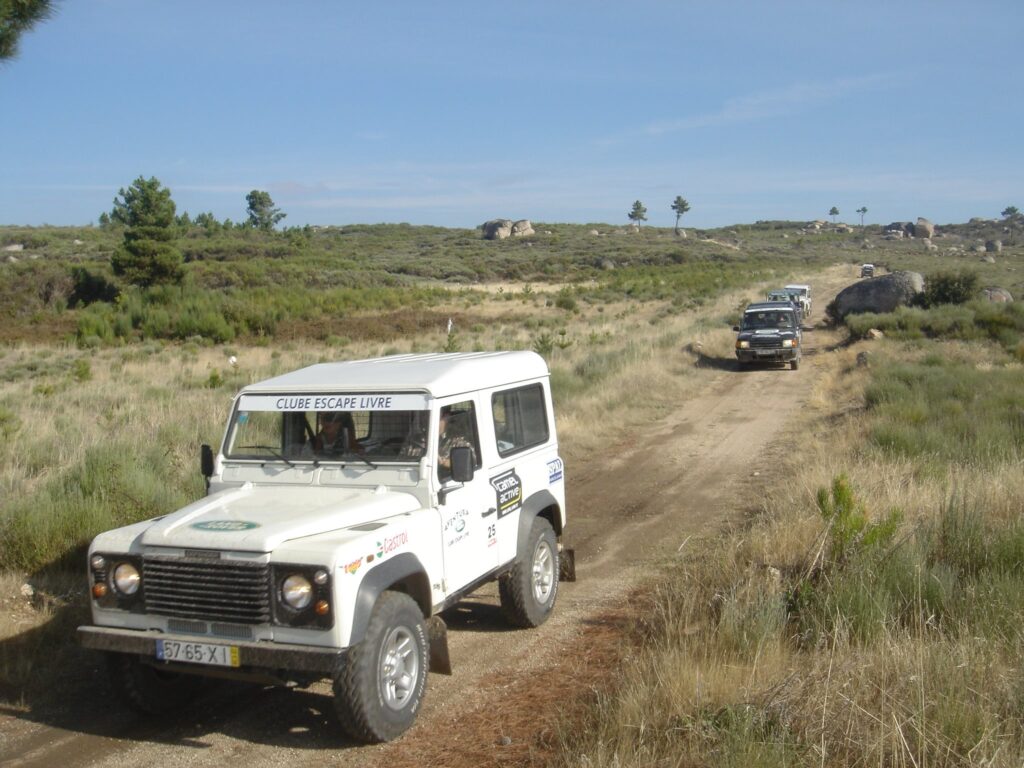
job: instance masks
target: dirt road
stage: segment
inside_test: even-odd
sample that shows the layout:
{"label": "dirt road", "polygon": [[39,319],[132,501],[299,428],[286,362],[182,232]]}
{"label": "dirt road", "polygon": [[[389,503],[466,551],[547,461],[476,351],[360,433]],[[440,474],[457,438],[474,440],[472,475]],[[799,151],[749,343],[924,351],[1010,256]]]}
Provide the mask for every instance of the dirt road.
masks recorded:
{"label": "dirt road", "polygon": [[[336,764],[352,766],[507,763],[501,751],[522,739],[523,721],[535,709],[538,723],[557,712],[560,696],[541,695],[557,675],[558,685],[570,694],[574,675],[595,661],[588,642],[653,561],[719,531],[723,523],[757,504],[761,485],[770,480],[785,441],[779,436],[809,396],[816,374],[814,357],[832,342],[831,333],[819,327],[805,333],[805,360],[799,371],[778,368],[738,371],[732,360],[709,360],[701,370],[707,395],[685,402],[660,421],[610,447],[611,460],[573,467],[568,486],[571,527],[567,541],[578,553],[578,582],[563,585],[555,615],[538,630],[510,631],[500,617],[495,589],[483,590],[447,616],[454,675],[430,675],[426,703],[416,726],[397,743],[366,747],[347,742],[335,724],[328,685],[293,691],[233,685],[218,686],[187,711],[165,720],[144,720],[125,713],[99,681],[98,671],[85,670],[69,684],[67,703],[61,709],[0,710],[0,764],[11,766],[219,766],[234,760],[250,768]],[[814,319],[820,324],[826,299],[835,293],[820,285]]]}

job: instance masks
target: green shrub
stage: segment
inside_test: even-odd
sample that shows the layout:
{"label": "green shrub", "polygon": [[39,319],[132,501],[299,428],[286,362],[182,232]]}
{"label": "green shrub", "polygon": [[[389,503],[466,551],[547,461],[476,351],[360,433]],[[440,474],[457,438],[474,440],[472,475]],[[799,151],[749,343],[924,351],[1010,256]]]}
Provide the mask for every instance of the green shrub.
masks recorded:
{"label": "green shrub", "polygon": [[925,279],[925,290],[916,297],[916,303],[920,306],[927,308],[943,304],[962,304],[976,297],[978,292],[978,275],[972,272],[965,271],[958,273],[939,273]]}
{"label": "green shrub", "polygon": [[886,547],[892,539],[903,516],[898,510],[892,510],[881,522],[872,523],[862,502],[856,498],[847,478],[841,475],[834,479],[831,489],[819,489],[816,496],[816,502],[820,513],[829,525],[830,562],[833,566],[842,564],[850,557],[863,556]]}
{"label": "green shrub", "polygon": [[97,302],[112,302],[116,300],[119,294],[117,286],[102,275],[94,274],[84,267],[74,266],[71,270],[73,285],[73,290],[67,301],[70,307],[82,306]]}
{"label": "green shrub", "polygon": [[88,360],[83,358],[77,358],[72,365],[72,377],[75,381],[82,382],[90,380],[92,377],[92,373],[90,364]]}

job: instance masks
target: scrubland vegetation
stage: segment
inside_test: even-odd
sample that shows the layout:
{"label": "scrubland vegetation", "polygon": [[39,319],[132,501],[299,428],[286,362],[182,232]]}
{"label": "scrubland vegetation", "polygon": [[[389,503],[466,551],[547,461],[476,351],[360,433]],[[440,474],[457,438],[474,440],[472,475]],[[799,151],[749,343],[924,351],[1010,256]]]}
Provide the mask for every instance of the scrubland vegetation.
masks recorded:
{"label": "scrubland vegetation", "polygon": [[[534,239],[484,243],[476,232],[397,225],[266,232],[192,227],[178,245],[186,257],[182,285],[144,288],[122,285],[108,268],[118,237],[108,230],[0,229],[0,244],[24,243],[18,262],[0,264],[0,497],[0,556],[7,570],[0,587],[9,596],[26,580],[35,587],[31,616],[0,616],[0,692],[14,701],[28,685],[46,685],[74,654],[73,629],[85,616],[82,549],[97,531],[174,509],[202,493],[197,447],[218,441],[232,394],[243,384],[314,362],[407,352],[535,348],[551,365],[563,452],[584,461],[607,439],[605,414],[642,380],[651,397],[631,418],[648,421],[702,388],[706,371],[693,365],[699,356],[732,360],[731,326],[740,305],[779,283],[813,282],[816,270],[865,260],[861,234],[782,239],[792,225],[768,223],[680,237],[652,228],[627,236],[604,226],[540,225]],[[688,548],[660,570],[615,686],[597,697],[586,727],[565,727],[561,763],[567,765],[1019,765],[1024,762],[1021,655],[1024,611],[1024,400],[1020,306],[970,303],[849,318],[850,346],[814,358],[819,385],[791,439],[801,445],[746,525],[703,548]],[[1024,293],[1020,254],[1012,248],[993,264],[936,256],[900,242],[872,250],[869,259],[890,269],[973,269],[986,284]],[[861,341],[870,327],[886,332],[882,342]],[[868,367],[855,364],[863,350],[871,350]]]}

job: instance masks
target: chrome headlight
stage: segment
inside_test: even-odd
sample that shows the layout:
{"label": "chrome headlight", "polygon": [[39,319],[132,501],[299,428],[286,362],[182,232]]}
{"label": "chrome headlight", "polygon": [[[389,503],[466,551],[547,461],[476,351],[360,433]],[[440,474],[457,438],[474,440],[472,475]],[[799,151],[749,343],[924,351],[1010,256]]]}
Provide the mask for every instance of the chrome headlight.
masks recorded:
{"label": "chrome headlight", "polygon": [[748,349],[750,346],[750,342],[746,340],[736,340],[736,349]]}
{"label": "chrome headlight", "polygon": [[303,575],[293,574],[284,579],[281,588],[281,597],[285,604],[295,610],[302,610],[309,606],[313,596],[313,587],[310,581]]}
{"label": "chrome headlight", "polygon": [[113,570],[111,577],[112,584],[118,593],[125,596],[131,596],[137,593],[141,584],[141,576],[137,568],[130,563],[122,562],[117,565]]}
{"label": "chrome headlight", "polygon": [[783,339],[782,342],[782,348],[791,348],[796,346],[796,339]]}

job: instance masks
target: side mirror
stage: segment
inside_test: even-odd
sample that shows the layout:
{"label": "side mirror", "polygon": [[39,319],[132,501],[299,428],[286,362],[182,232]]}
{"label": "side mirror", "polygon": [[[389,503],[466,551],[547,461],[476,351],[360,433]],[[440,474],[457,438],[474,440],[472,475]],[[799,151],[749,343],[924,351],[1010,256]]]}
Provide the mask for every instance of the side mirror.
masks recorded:
{"label": "side mirror", "polygon": [[739,326],[733,326],[732,329],[733,332],[739,332]]}
{"label": "side mirror", "polygon": [[452,473],[452,479],[457,482],[464,483],[473,481],[474,475],[474,467],[472,449],[466,446],[453,447],[450,454]]}
{"label": "side mirror", "polygon": [[201,472],[204,477],[208,478],[212,476],[214,472],[214,458],[211,446],[207,444],[203,444],[201,447]]}

